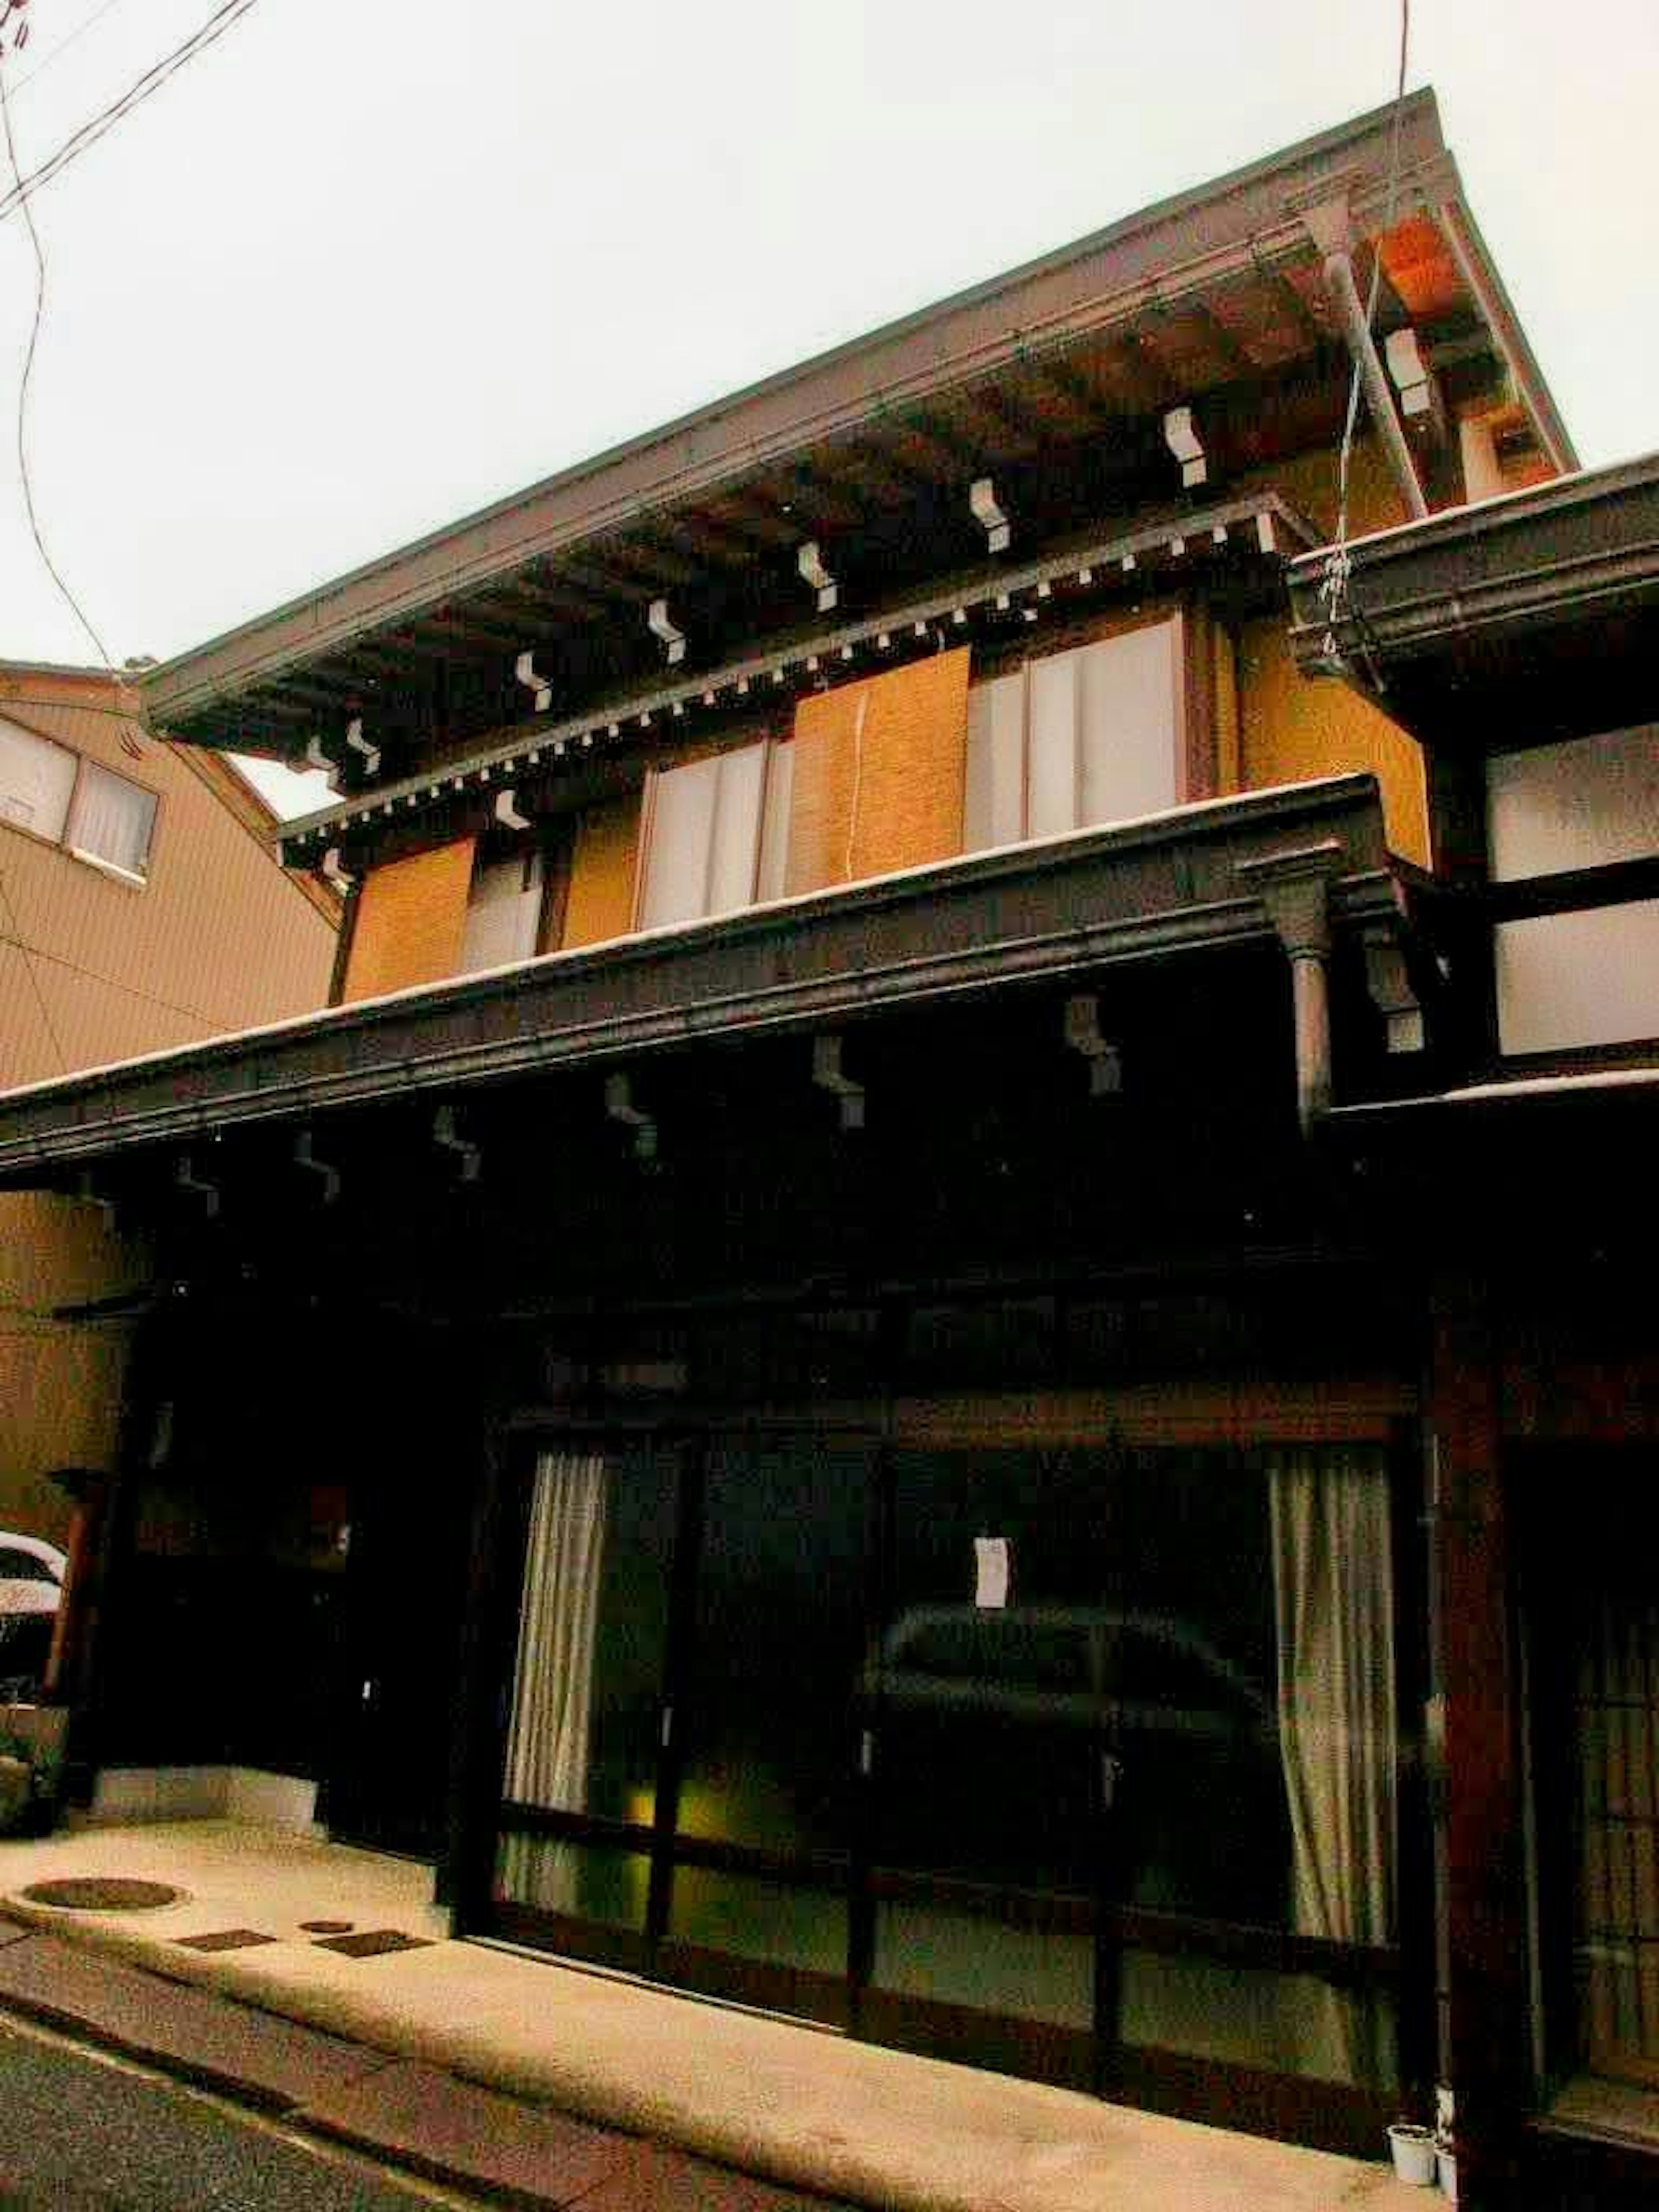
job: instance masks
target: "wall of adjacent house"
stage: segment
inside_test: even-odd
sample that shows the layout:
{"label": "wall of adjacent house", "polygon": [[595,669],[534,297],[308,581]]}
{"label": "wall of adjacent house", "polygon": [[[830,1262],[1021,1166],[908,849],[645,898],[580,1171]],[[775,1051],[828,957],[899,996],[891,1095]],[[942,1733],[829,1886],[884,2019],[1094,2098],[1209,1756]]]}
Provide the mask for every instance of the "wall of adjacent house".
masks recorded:
{"label": "wall of adjacent house", "polygon": [[[158,803],[147,881],[131,884],[85,862],[15,820],[0,818],[0,1088],[10,1088],[301,1013],[326,1002],[337,925],[331,896],[283,875],[274,854],[270,811],[227,763],[155,739],[126,710],[131,702],[106,678],[12,667],[0,670],[0,719],[155,792]],[[59,1309],[143,1292],[148,1270],[145,1253],[118,1237],[100,1207],[41,1194],[0,1194],[0,1526],[62,1540],[68,1503],[46,1477],[56,1467],[107,1468],[114,1448],[130,1323],[121,1317],[79,1323],[55,1318]]]}
{"label": "wall of adjacent house", "polygon": [[118,1236],[105,1211],[93,1203],[46,1194],[21,1193],[0,1196],[0,1526],[64,1543],[70,1525],[70,1499],[49,1478],[53,1470],[71,1467],[108,1469],[113,1462],[132,1316],[117,1310],[102,1320],[79,1322],[56,1317],[64,1307],[143,1296],[149,1276],[149,1255],[142,1246]]}
{"label": "wall of adjacent house", "polygon": [[0,1085],[2,1089],[298,1014],[326,1001],[337,928],[327,898],[283,873],[270,841],[273,817],[234,770],[215,757],[153,738],[131,714],[113,711],[126,703],[106,680],[0,669],[0,717],[155,793],[159,801],[147,882],[137,886],[75,858],[65,849],[0,815]]}

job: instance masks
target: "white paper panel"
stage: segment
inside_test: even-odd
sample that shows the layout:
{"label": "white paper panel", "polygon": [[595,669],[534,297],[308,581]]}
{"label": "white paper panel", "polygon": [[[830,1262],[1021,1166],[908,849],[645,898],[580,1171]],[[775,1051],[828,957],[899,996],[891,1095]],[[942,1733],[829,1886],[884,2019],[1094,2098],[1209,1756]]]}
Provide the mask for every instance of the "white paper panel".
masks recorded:
{"label": "white paper panel", "polygon": [[0,820],[11,821],[52,841],[62,837],[76,777],[76,755],[0,720]]}
{"label": "white paper panel", "polygon": [[1500,1045],[1505,1054],[1526,1054],[1659,1037],[1659,901],[1647,900],[1509,922],[1497,928],[1496,959]]}
{"label": "white paper panel", "polygon": [[708,862],[719,783],[720,760],[713,757],[659,774],[652,781],[649,845],[641,905],[641,924],[648,928],[696,918],[704,912]]}
{"label": "white paper panel", "polygon": [[1180,801],[1177,766],[1178,623],[1165,621],[1135,629],[1085,648],[1079,655],[1081,787],[1077,827],[1092,826],[1166,811]]}
{"label": "white paper panel", "polygon": [[1024,670],[973,686],[969,696],[965,768],[964,849],[975,851],[1020,842],[1024,835],[1024,730],[1025,678]]}
{"label": "white paper panel", "polygon": [[1078,652],[1065,652],[1044,657],[1028,664],[1028,762],[1026,835],[1034,838],[1064,833],[1078,826],[1079,788]]}
{"label": "white paper panel", "polygon": [[765,745],[753,744],[719,757],[717,797],[703,912],[710,915],[747,908],[754,901],[765,768]]}
{"label": "white paper panel", "polygon": [[476,872],[470,894],[460,955],[460,971],[472,972],[525,960],[535,957],[543,893],[543,864],[540,851],[534,848],[483,863]]}
{"label": "white paper panel", "polygon": [[1652,726],[1577,739],[1492,759],[1487,770],[1491,868],[1496,880],[1516,880],[1659,854],[1659,726]]}
{"label": "white paper panel", "polygon": [[781,743],[771,745],[765,769],[765,790],[759,859],[757,873],[757,898],[763,902],[780,899],[787,895],[789,837],[795,756],[793,743]]}

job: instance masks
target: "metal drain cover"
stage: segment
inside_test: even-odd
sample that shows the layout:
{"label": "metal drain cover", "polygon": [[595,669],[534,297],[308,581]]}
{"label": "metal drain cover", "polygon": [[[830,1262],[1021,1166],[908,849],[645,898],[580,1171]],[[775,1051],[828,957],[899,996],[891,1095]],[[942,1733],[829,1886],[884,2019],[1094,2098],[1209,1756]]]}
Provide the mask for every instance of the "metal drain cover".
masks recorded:
{"label": "metal drain cover", "polygon": [[63,1910],[99,1911],[116,1911],[155,1909],[183,1901],[186,1893],[180,1889],[161,1882],[128,1878],[89,1876],[44,1881],[27,1887],[18,1893],[26,1901]]}

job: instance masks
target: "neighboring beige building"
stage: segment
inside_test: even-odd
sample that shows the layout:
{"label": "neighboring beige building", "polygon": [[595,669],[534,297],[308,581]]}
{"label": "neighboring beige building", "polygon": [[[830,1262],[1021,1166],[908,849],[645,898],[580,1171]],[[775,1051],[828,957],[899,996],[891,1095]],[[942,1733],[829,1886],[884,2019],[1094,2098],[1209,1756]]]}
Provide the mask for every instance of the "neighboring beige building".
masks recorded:
{"label": "neighboring beige building", "polygon": [[[297,1013],[327,1000],[338,919],[323,887],[282,872],[269,842],[275,820],[262,799],[225,759],[154,739],[132,714],[126,688],[101,672],[0,662],[0,1091]],[[146,1255],[118,1237],[106,1209],[89,1201],[32,1194],[0,1198],[0,1525],[62,1539],[69,1504],[46,1477],[57,1466],[106,1464],[111,1454],[129,1332],[118,1302],[143,1291]],[[117,1301],[108,1318],[75,1322],[62,1310]]]}

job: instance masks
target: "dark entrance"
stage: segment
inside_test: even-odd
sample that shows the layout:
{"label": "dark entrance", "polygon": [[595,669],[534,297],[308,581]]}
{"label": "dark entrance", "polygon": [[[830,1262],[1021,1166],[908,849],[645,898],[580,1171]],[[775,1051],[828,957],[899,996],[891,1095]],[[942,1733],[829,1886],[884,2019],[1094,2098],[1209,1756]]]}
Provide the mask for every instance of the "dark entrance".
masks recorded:
{"label": "dark entrance", "polygon": [[632,1439],[617,1431],[549,1437],[518,1481],[520,1555],[491,1896],[464,1901],[471,1927],[933,2051],[1368,2153],[1399,2093],[1395,1604],[1389,1474],[1382,1446],[1129,1449],[1109,1439],[909,1435],[902,1413],[880,1433],[802,1423]]}

